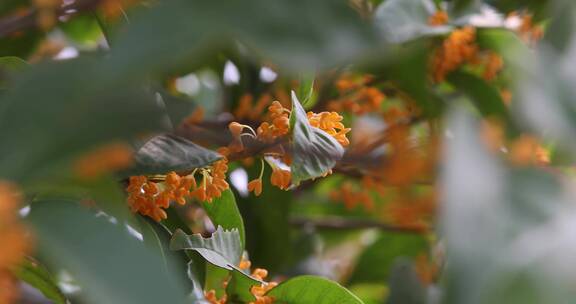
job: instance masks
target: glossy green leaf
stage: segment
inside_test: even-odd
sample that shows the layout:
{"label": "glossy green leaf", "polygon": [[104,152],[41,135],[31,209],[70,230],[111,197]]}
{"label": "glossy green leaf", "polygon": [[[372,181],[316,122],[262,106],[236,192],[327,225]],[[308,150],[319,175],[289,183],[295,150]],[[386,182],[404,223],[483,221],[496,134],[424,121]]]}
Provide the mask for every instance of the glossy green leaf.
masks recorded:
{"label": "glossy green leaf", "polygon": [[16,277],[21,280],[40,291],[46,298],[52,301],[56,304],[63,304],[67,303],[67,299],[59,288],[55,279],[46,268],[37,261],[29,257],[28,257],[20,265],[15,272]]}
{"label": "glossy green leaf", "polygon": [[215,227],[221,226],[223,229],[228,230],[237,229],[241,243],[241,250],[243,250],[245,245],[245,232],[244,223],[236,202],[233,192],[229,189],[222,192],[222,195],[211,202],[203,202],[202,205]]}
{"label": "glossy green leaf", "polygon": [[291,165],[292,183],[296,185],[305,180],[317,178],[324,175],[333,168],[338,160],[342,157],[344,150],[342,146],[334,138],[318,128],[312,127],[308,121],[307,115],[294,92],[292,92],[292,112],[290,118],[293,123],[292,130],[292,138],[293,160]]}
{"label": "glossy green leaf", "polygon": [[340,303],[341,304],[362,304],[363,302],[349,291],[337,283],[321,277],[307,275],[293,278],[283,282],[268,292],[267,295],[274,297],[275,303],[284,304],[303,304],[307,303],[326,304]]}
{"label": "glossy green leaf", "polygon": [[223,157],[216,152],[202,147],[184,138],[173,135],[160,135],[151,139],[142,146],[135,155],[135,166],[124,174],[129,175],[140,175],[165,174],[171,171],[182,172],[206,166]]}
{"label": "glossy green leaf", "polygon": [[185,303],[185,289],[180,281],[166,271],[161,257],[153,253],[140,241],[129,234],[125,227],[114,223],[103,217],[99,217],[75,203],[60,201],[39,201],[34,203],[27,219],[33,228],[37,239],[37,248],[45,254],[50,263],[66,269],[83,288],[87,301],[98,303]]}
{"label": "glossy green leaf", "polygon": [[311,108],[313,104],[312,100],[314,91],[314,81],[315,77],[314,73],[309,73],[301,75],[300,80],[298,92],[298,97],[301,102],[302,106],[307,109]]}

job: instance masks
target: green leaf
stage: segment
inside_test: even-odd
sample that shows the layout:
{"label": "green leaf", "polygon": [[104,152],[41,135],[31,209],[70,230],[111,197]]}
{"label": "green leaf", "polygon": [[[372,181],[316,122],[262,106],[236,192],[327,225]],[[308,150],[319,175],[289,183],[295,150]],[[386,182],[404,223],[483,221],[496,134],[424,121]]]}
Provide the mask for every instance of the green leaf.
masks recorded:
{"label": "green leaf", "polygon": [[376,241],[362,252],[358,258],[356,266],[349,280],[349,284],[373,282],[384,282],[388,279],[395,260],[399,257],[404,257],[413,258],[421,254],[426,254],[428,249],[428,242],[424,235],[414,234],[407,234],[388,232],[382,232]]}
{"label": "green leaf", "polygon": [[10,88],[10,81],[12,80],[13,74],[17,73],[24,70],[29,66],[27,62],[22,59],[18,57],[12,56],[7,56],[3,57],[0,57],[0,89]]}
{"label": "green leaf", "polygon": [[444,198],[441,216],[443,238],[446,242],[447,262],[445,281],[444,303],[512,303],[533,304],[545,302],[556,303],[569,303],[576,295],[568,277],[564,276],[564,268],[572,262],[574,246],[571,224],[575,221],[572,190],[555,174],[539,168],[509,169],[483,146],[480,136],[479,123],[463,110],[452,112],[449,118],[448,128],[453,134],[453,138],[447,141],[444,155],[446,164],[441,181]]}
{"label": "green leaf", "polygon": [[455,17],[461,17],[465,15],[469,15],[479,11],[482,5],[483,0],[452,0],[449,7],[450,13]]}
{"label": "green leaf", "polygon": [[135,155],[135,166],[123,174],[128,175],[164,174],[171,171],[182,172],[206,166],[223,157],[216,152],[202,147],[184,138],[173,135],[160,135],[151,139],[142,146]]}
{"label": "green leaf", "polygon": [[202,205],[207,214],[210,218],[215,227],[221,226],[223,229],[228,230],[237,229],[238,231],[241,243],[241,250],[243,250],[245,246],[245,233],[244,222],[237,205],[233,192],[229,189],[222,192],[222,195],[211,202],[203,202]]}
{"label": "green leaf", "polygon": [[458,90],[468,95],[476,107],[483,116],[498,116],[502,118],[507,118],[507,108],[503,101],[501,96],[496,88],[477,76],[463,71],[455,71],[448,75],[447,80]]}
{"label": "green leaf", "polygon": [[307,74],[302,74],[300,78],[300,82],[298,92],[298,98],[303,101],[301,103],[304,108],[310,108],[314,105],[311,103],[314,91],[314,87],[315,73],[305,73]]}
{"label": "green leaf", "polygon": [[98,46],[97,45],[102,37],[102,32],[99,24],[94,12],[89,14],[83,14],[75,15],[69,20],[61,24],[60,27],[69,39],[78,44],[83,45],[90,47]]}
{"label": "green leaf", "polygon": [[[231,299],[243,299],[246,301],[250,301],[254,299],[249,292],[251,287],[261,282],[242,272],[237,266],[240,262],[242,251],[240,244],[239,234],[237,228],[226,232],[220,225],[210,238],[203,238],[200,234],[187,235],[180,230],[176,231],[173,236],[170,245],[171,250],[192,250],[198,253],[208,262],[213,265],[231,272],[232,278],[226,291]],[[224,278],[222,273],[216,269],[211,271],[209,267],[206,277],[208,285],[220,285]]]}
{"label": "green leaf", "polygon": [[299,276],[288,280],[280,284],[266,294],[275,298],[275,303],[296,304],[312,303],[319,304],[331,304],[335,303],[344,304],[362,304],[363,302],[349,291],[337,283],[321,277],[305,275],[307,276]]}
{"label": "green leaf", "polygon": [[48,299],[57,304],[66,304],[67,300],[66,298],[59,288],[54,278],[45,267],[38,262],[29,257],[27,257],[15,272],[17,278],[27,283],[41,292]]}
{"label": "green leaf", "polygon": [[241,271],[237,269],[234,269],[231,274],[231,278],[226,287],[226,293],[229,300],[233,302],[238,301],[245,303],[251,302],[257,300],[250,291],[253,285],[259,285],[263,283],[255,279]]}
{"label": "green leaf", "polygon": [[297,98],[295,93],[292,91],[292,111],[290,119],[294,122],[292,129],[292,136],[293,160],[291,165],[292,183],[297,186],[301,181],[316,178],[322,176],[332,169],[336,163],[343,155],[344,149],[334,138],[318,128],[312,127],[308,121],[307,115]]}
{"label": "green leaf", "polygon": [[398,258],[394,263],[392,267],[389,282],[390,293],[386,304],[423,304],[427,303],[426,298],[426,291],[416,272],[416,268],[413,262],[404,258]]}
{"label": "green leaf", "polygon": [[63,201],[39,201],[32,204],[31,211],[27,219],[34,229],[38,250],[42,252],[50,263],[66,269],[83,288],[83,294],[90,303],[185,303],[186,292],[182,282],[178,281],[171,273],[165,271],[161,257],[148,250],[144,244],[129,234],[125,227],[113,223],[104,217],[95,215],[77,204]]}
{"label": "green leaf", "polygon": [[242,251],[238,229],[233,229],[229,231],[225,231],[220,225],[210,238],[204,238],[199,234],[187,235],[180,230],[175,231],[170,242],[170,250],[194,250],[204,257],[207,261],[216,266],[231,270],[239,264],[241,257]]}
{"label": "green leaf", "polygon": [[[136,135],[162,128],[161,114],[152,95],[132,85],[106,77],[98,71],[98,61],[91,57],[63,62],[40,64],[22,73],[13,87],[0,97],[0,148],[4,157],[0,159],[0,175],[4,178],[19,181],[51,177],[67,174],[70,162],[76,157],[90,149],[109,142],[129,139]],[[29,119],[35,123],[25,123],[24,119]]]}
{"label": "green leaf", "polygon": [[375,24],[389,42],[396,43],[401,43],[424,36],[447,34],[451,30],[451,26],[429,26],[428,21],[429,17],[435,12],[435,4],[430,0],[389,0],[384,2],[376,8],[374,19]]}

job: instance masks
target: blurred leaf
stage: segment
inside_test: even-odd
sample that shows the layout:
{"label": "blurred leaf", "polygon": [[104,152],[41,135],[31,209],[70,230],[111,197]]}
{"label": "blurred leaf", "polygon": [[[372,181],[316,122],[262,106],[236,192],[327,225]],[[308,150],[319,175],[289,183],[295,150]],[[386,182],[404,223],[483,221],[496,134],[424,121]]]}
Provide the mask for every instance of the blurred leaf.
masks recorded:
{"label": "blurred leaf", "polygon": [[239,264],[241,258],[242,252],[241,244],[239,234],[237,229],[225,231],[220,225],[210,238],[204,238],[199,234],[187,235],[180,230],[174,231],[170,245],[170,250],[194,250],[204,257],[207,261],[216,266],[230,270],[234,267]]}
{"label": "blurred leaf", "polygon": [[102,217],[98,217],[74,203],[61,201],[39,201],[34,203],[27,219],[33,226],[37,240],[37,248],[46,255],[50,262],[67,269],[77,281],[84,287],[83,292],[92,303],[184,303],[185,290],[181,283],[163,269],[163,262],[159,256],[151,253],[144,245],[128,233],[126,229]]}
{"label": "blurred leaf", "polygon": [[46,268],[37,261],[27,257],[15,271],[15,276],[19,279],[27,283],[38,290],[48,299],[52,301],[56,304],[64,304],[68,302],[66,298],[59,288],[56,281]]}
{"label": "blurred leaf", "polygon": [[[151,96],[140,89],[118,83],[113,79],[104,80],[98,72],[88,73],[86,69],[96,69],[97,60],[86,58],[82,60],[70,60],[58,63],[50,63],[38,65],[22,74],[15,86],[0,97],[0,148],[4,157],[0,159],[0,176],[19,181],[35,178],[66,174],[70,160],[87,150],[112,141],[127,139],[140,133],[161,129],[161,114]],[[27,123],[23,121],[23,117],[29,117],[33,122]]]}
{"label": "blurred leaf", "polygon": [[349,280],[349,284],[372,282],[384,282],[388,279],[394,263],[398,257],[414,258],[421,254],[427,254],[428,248],[428,242],[424,235],[416,234],[406,234],[390,232],[382,232],[376,241],[362,252],[357,261],[356,266]]}
{"label": "blurred leaf", "polygon": [[507,117],[507,109],[498,90],[494,86],[489,84],[484,80],[472,74],[461,71],[455,71],[448,75],[447,80],[454,85],[456,89],[468,95],[476,107],[483,116],[498,116],[502,118]]}
{"label": "blurred leaf", "polygon": [[334,167],[336,163],[342,156],[344,152],[343,147],[334,138],[318,128],[312,127],[308,121],[306,111],[303,109],[294,92],[292,92],[292,111],[290,119],[294,122],[292,129],[292,136],[293,160],[291,165],[292,183],[296,186],[302,181],[319,177],[324,175]]}
{"label": "blurred leaf", "polygon": [[453,16],[457,17],[461,17],[465,15],[469,15],[479,11],[483,3],[483,0],[451,0],[449,6],[450,12]]}
{"label": "blurred leaf", "polygon": [[221,158],[222,156],[211,150],[202,147],[184,138],[173,135],[159,135],[146,142],[138,151],[135,156],[135,167],[124,173],[126,176],[133,175],[165,174],[171,171],[181,172],[191,170],[197,168],[204,167]]}
{"label": "blurred leaf", "polygon": [[290,70],[309,70],[318,67],[326,67],[353,57],[378,46],[378,40],[375,32],[369,23],[363,22],[360,18],[348,5],[346,1],[336,0],[324,0],[314,1],[298,0],[269,2],[265,0],[233,1],[229,0],[213,1],[202,1],[178,0],[161,2],[155,9],[131,19],[130,29],[123,35],[119,35],[113,50],[114,65],[119,72],[140,74],[150,69],[155,70],[161,67],[175,66],[185,60],[196,59],[196,63],[215,46],[220,46],[227,41],[239,40],[278,64]]}
{"label": "blurred leaf", "polygon": [[6,56],[4,57],[0,57],[0,89],[10,88],[10,82],[14,76],[13,74],[20,72],[28,67],[28,63],[22,59],[18,57],[10,56]]}
{"label": "blurred leaf", "polygon": [[451,31],[451,26],[429,26],[428,19],[436,10],[433,1],[429,0],[387,0],[377,7],[374,16],[374,21],[376,25],[388,41],[394,43],[401,43],[424,36],[445,34]]}
{"label": "blurred leaf", "polygon": [[423,304],[427,303],[426,298],[426,292],[416,272],[416,269],[413,262],[407,259],[399,258],[393,264],[390,275],[389,284],[390,293],[386,304]]}
{"label": "blurred leaf", "polygon": [[62,29],[66,36],[76,43],[82,45],[93,46],[97,45],[99,41],[102,37],[102,32],[99,24],[95,16],[95,13],[90,13],[88,14],[80,14],[75,15],[69,20],[63,23],[61,23],[59,27]]}
{"label": "blurred leaf", "polygon": [[211,202],[203,202],[202,205],[207,214],[210,218],[215,227],[221,226],[223,229],[228,230],[237,229],[239,234],[241,245],[241,252],[245,246],[245,233],[244,222],[238,208],[233,192],[229,189],[222,192],[222,195]]}
{"label": "blurred leaf", "polygon": [[363,302],[345,288],[337,283],[321,277],[311,276],[299,276],[283,282],[268,292],[267,295],[274,297],[275,303],[296,304],[312,303],[319,304],[331,304],[335,303],[344,304],[362,304]]}
{"label": "blurred leaf", "polygon": [[442,181],[445,200],[442,205],[442,230],[447,246],[446,286],[444,303],[489,303],[524,304],[549,302],[554,303],[568,303],[576,296],[572,284],[575,278],[573,273],[563,271],[575,267],[573,257],[576,252],[572,231],[575,211],[573,194],[560,183],[555,176],[543,170],[535,169],[509,170],[483,148],[479,137],[478,124],[463,110],[452,113],[449,122],[449,130],[454,133],[452,139],[448,141],[445,156],[447,162]]}

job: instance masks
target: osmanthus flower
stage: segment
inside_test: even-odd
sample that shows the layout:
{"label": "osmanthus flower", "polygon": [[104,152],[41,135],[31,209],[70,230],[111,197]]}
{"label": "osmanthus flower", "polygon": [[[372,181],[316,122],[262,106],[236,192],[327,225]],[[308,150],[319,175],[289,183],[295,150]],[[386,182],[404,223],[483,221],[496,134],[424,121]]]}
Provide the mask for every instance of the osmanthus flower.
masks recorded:
{"label": "osmanthus flower", "polygon": [[[275,282],[266,282],[260,286],[253,286],[250,290],[256,299],[257,300],[249,303],[250,304],[269,304],[274,303],[274,298],[265,295],[267,292],[279,284]],[[268,276],[268,270],[261,268],[256,268],[252,273],[252,277],[262,281]]]}
{"label": "osmanthus flower", "polygon": [[[213,199],[221,196],[222,192],[229,188],[229,184],[225,181],[228,167],[226,158],[222,158],[208,167],[195,169],[190,175],[185,176],[181,176],[174,172],[169,173],[163,177],[163,181],[159,182],[150,181],[146,176],[131,176],[126,190],[128,194],[127,202],[132,212],[136,212],[149,217],[156,221],[160,221],[168,217],[164,209],[169,208],[171,202],[175,202],[181,205],[185,205],[187,198],[195,198],[201,201],[205,201],[212,202]],[[201,181],[198,186],[195,175],[200,174]]]}
{"label": "osmanthus flower", "polygon": [[441,46],[434,52],[431,62],[431,68],[432,78],[434,82],[440,82],[444,80],[447,74],[455,70],[463,64],[477,61],[478,47],[475,41],[476,39],[476,28],[467,25],[466,27],[453,31],[443,42]]}
{"label": "osmanthus flower", "polygon": [[308,112],[307,115],[311,126],[318,128],[324,131],[336,139],[342,146],[346,146],[350,143],[346,135],[351,129],[350,128],[346,128],[342,122],[343,117],[336,112],[324,112],[318,113]]}
{"label": "osmanthus flower", "polygon": [[386,95],[382,91],[375,87],[368,84],[374,78],[369,75],[364,75],[362,76],[345,74],[335,82],[335,86],[340,96],[337,98],[329,102],[327,107],[329,110],[338,112],[347,111],[357,115],[362,115],[368,113],[372,113],[381,111],[382,102],[386,99]]}
{"label": "osmanthus flower", "polygon": [[432,26],[438,26],[445,25],[449,22],[449,17],[446,11],[441,10],[437,10],[434,14],[430,16],[428,20],[428,24]]}
{"label": "osmanthus flower", "polygon": [[11,275],[10,270],[21,262],[25,256],[31,249],[31,237],[26,228],[20,223],[18,211],[21,201],[21,195],[18,189],[14,184],[4,181],[0,181],[0,249],[0,281],[0,303],[14,303],[17,299],[19,290],[17,282]]}

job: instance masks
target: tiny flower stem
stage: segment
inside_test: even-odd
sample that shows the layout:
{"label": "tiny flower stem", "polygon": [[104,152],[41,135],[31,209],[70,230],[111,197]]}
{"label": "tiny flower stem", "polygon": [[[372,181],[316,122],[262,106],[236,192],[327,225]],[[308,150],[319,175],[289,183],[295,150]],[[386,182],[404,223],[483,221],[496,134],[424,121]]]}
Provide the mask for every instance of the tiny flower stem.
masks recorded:
{"label": "tiny flower stem", "polygon": [[265,166],[264,161],[261,157],[261,169],[259,177],[259,179],[262,179],[264,171]]}

